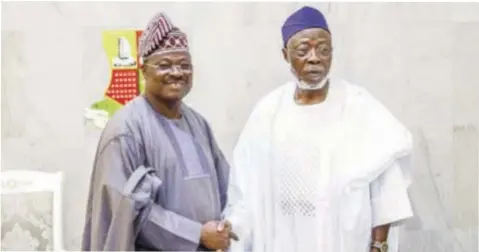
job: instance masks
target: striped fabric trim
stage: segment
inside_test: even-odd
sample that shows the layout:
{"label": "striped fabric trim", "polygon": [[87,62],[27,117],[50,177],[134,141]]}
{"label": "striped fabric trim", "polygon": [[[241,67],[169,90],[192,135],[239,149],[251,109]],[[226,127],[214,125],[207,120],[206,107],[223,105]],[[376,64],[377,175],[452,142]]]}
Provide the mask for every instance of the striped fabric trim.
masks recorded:
{"label": "striped fabric trim", "polygon": [[158,13],[150,20],[142,34],[139,41],[139,50],[140,56],[145,57],[158,47],[160,43],[172,30],[177,29],[171,22],[170,20],[163,12]]}

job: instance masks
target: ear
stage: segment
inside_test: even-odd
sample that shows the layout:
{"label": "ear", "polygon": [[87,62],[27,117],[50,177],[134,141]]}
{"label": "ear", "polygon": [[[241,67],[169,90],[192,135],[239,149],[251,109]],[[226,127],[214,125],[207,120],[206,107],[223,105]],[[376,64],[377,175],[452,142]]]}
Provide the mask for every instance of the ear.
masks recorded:
{"label": "ear", "polygon": [[287,49],[285,46],[282,50],[283,58],[284,58],[286,62],[290,63],[290,62]]}
{"label": "ear", "polygon": [[142,71],[143,76],[145,76],[146,69],[145,64],[141,64],[139,69]]}

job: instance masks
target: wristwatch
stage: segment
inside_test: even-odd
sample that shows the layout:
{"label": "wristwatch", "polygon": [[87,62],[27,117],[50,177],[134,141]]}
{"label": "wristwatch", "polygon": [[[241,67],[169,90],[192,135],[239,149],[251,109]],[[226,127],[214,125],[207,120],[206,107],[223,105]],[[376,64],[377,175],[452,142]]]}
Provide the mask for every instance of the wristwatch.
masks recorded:
{"label": "wristwatch", "polygon": [[377,241],[373,241],[371,245],[371,248],[375,248],[381,252],[387,252],[388,250],[388,246],[386,241],[381,242]]}

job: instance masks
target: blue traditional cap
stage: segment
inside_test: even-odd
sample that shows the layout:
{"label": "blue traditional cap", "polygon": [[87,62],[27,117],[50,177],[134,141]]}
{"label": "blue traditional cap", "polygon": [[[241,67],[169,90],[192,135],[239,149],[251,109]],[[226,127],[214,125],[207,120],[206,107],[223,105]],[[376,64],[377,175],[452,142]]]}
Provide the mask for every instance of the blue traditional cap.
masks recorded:
{"label": "blue traditional cap", "polygon": [[328,26],[327,22],[324,16],[320,11],[316,9],[311,7],[305,6],[294,13],[288,17],[282,27],[282,31],[283,43],[285,47],[289,39],[298,32],[305,29],[312,28],[321,28],[329,32],[330,32]]}

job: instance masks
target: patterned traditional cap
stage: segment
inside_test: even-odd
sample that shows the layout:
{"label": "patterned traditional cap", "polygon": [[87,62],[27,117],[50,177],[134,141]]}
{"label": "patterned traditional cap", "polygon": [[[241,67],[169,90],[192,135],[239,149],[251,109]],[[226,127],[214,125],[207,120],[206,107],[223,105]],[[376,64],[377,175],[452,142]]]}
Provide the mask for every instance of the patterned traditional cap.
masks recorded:
{"label": "patterned traditional cap", "polygon": [[328,26],[327,22],[324,16],[320,11],[316,9],[311,7],[305,6],[289,16],[285,22],[282,27],[282,33],[283,41],[285,48],[289,39],[298,32],[305,29],[312,28],[321,28],[329,32],[330,32]]}
{"label": "patterned traditional cap", "polygon": [[150,56],[154,51],[164,52],[173,51],[188,51],[188,47],[187,36],[182,32],[178,28],[172,24],[170,20],[164,13],[160,12],[155,15],[149,22],[146,28],[143,32],[139,40],[139,56],[143,58]]}

